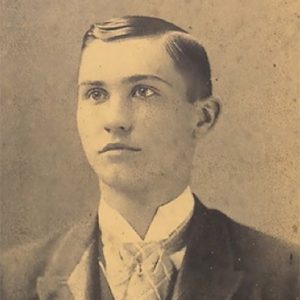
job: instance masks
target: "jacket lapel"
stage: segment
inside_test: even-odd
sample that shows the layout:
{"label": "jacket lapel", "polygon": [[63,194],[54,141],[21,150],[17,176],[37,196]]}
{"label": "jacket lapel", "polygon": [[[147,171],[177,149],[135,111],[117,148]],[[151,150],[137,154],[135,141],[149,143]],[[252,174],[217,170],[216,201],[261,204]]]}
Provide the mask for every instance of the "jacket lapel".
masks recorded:
{"label": "jacket lapel", "polygon": [[[69,300],[74,299],[70,289],[68,280],[72,272],[81,259],[85,251],[89,248],[90,250],[90,259],[89,278],[91,279],[88,283],[88,290],[94,292],[99,285],[99,280],[100,280],[97,261],[98,255],[98,246],[97,242],[99,234],[96,216],[93,219],[72,228],[59,242],[58,247],[47,266],[44,276],[39,277],[37,283],[37,292],[40,300],[57,299],[62,299]],[[87,299],[96,299],[91,293]]]}
{"label": "jacket lapel", "polygon": [[194,214],[191,220],[191,229],[188,241],[187,249],[182,268],[178,275],[177,281],[172,299],[201,299],[218,300],[231,299],[233,295],[238,288],[242,278],[242,272],[234,270],[234,263],[233,254],[230,242],[230,237],[224,216],[212,210],[208,210],[202,205],[198,199],[195,199],[195,209]]}

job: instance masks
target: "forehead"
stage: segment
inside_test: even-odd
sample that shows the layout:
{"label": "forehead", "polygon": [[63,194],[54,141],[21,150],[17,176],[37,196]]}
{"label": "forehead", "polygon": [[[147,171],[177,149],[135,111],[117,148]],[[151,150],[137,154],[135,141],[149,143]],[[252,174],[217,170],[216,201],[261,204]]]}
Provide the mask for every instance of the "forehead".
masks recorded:
{"label": "forehead", "polygon": [[182,81],[182,77],[175,68],[173,61],[166,51],[165,47],[164,38],[160,37],[153,38],[143,38],[127,39],[108,42],[104,42],[100,40],[94,40],[88,44],[82,53],[79,75],[79,83],[88,80],[99,80],[116,81],[134,75],[145,74],[154,75],[165,79]]}

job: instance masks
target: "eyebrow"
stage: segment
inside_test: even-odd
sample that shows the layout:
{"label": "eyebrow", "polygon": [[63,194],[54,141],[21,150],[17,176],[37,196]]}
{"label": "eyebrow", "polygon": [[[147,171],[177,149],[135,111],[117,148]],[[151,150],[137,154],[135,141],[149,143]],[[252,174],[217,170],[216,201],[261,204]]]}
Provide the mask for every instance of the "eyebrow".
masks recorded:
{"label": "eyebrow", "polygon": [[139,75],[133,75],[123,80],[125,82],[129,82],[131,83],[143,80],[157,80],[162,82],[166,84],[171,87],[172,87],[172,84],[169,82],[165,80],[158,76],[149,74],[142,75],[138,74]]}
{"label": "eyebrow", "polygon": [[81,82],[77,85],[82,86],[86,86],[84,85],[93,86],[103,86],[105,85],[104,81],[100,81],[96,80],[96,81],[91,80],[88,80]]}
{"label": "eyebrow", "polygon": [[[149,74],[136,74],[138,75],[133,75],[129,77],[122,80],[122,82],[128,83],[132,83],[144,80],[157,80],[162,82],[166,84],[171,87],[172,87],[172,84],[169,82],[163,79],[158,76]],[[94,80],[87,80],[80,83],[79,82],[79,86],[87,86],[85,85],[92,86],[105,86],[105,82],[104,81]]]}

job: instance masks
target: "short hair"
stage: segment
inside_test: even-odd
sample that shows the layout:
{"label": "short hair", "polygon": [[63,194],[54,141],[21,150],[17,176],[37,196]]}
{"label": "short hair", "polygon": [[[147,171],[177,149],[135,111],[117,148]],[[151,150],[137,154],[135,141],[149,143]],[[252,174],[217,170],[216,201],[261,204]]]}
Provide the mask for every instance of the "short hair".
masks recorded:
{"label": "short hair", "polygon": [[171,23],[159,18],[144,16],[126,16],[124,17],[111,19],[105,22],[93,24],[83,37],[82,50],[93,40],[98,39],[107,42],[124,39],[134,38],[151,37],[167,35],[165,49],[172,59],[176,67],[187,80],[187,94],[189,101],[193,102],[198,99],[202,99],[211,96],[212,92],[211,73],[210,66],[207,54],[203,46],[185,30]]}

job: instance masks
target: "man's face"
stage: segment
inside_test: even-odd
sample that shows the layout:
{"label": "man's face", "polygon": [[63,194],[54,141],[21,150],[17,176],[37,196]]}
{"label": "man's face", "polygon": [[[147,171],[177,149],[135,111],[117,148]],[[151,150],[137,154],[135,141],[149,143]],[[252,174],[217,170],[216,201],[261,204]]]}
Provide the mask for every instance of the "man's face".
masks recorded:
{"label": "man's face", "polygon": [[83,50],[79,74],[79,85],[77,119],[79,132],[84,150],[90,164],[103,182],[115,188],[133,190],[137,189],[158,188],[165,185],[183,186],[188,183],[195,144],[193,133],[197,123],[197,116],[193,104],[189,103],[186,97],[186,85],[182,76],[175,68],[172,60],[167,53],[164,47],[162,38],[138,38],[108,42],[104,42],[100,40],[94,40]]}

